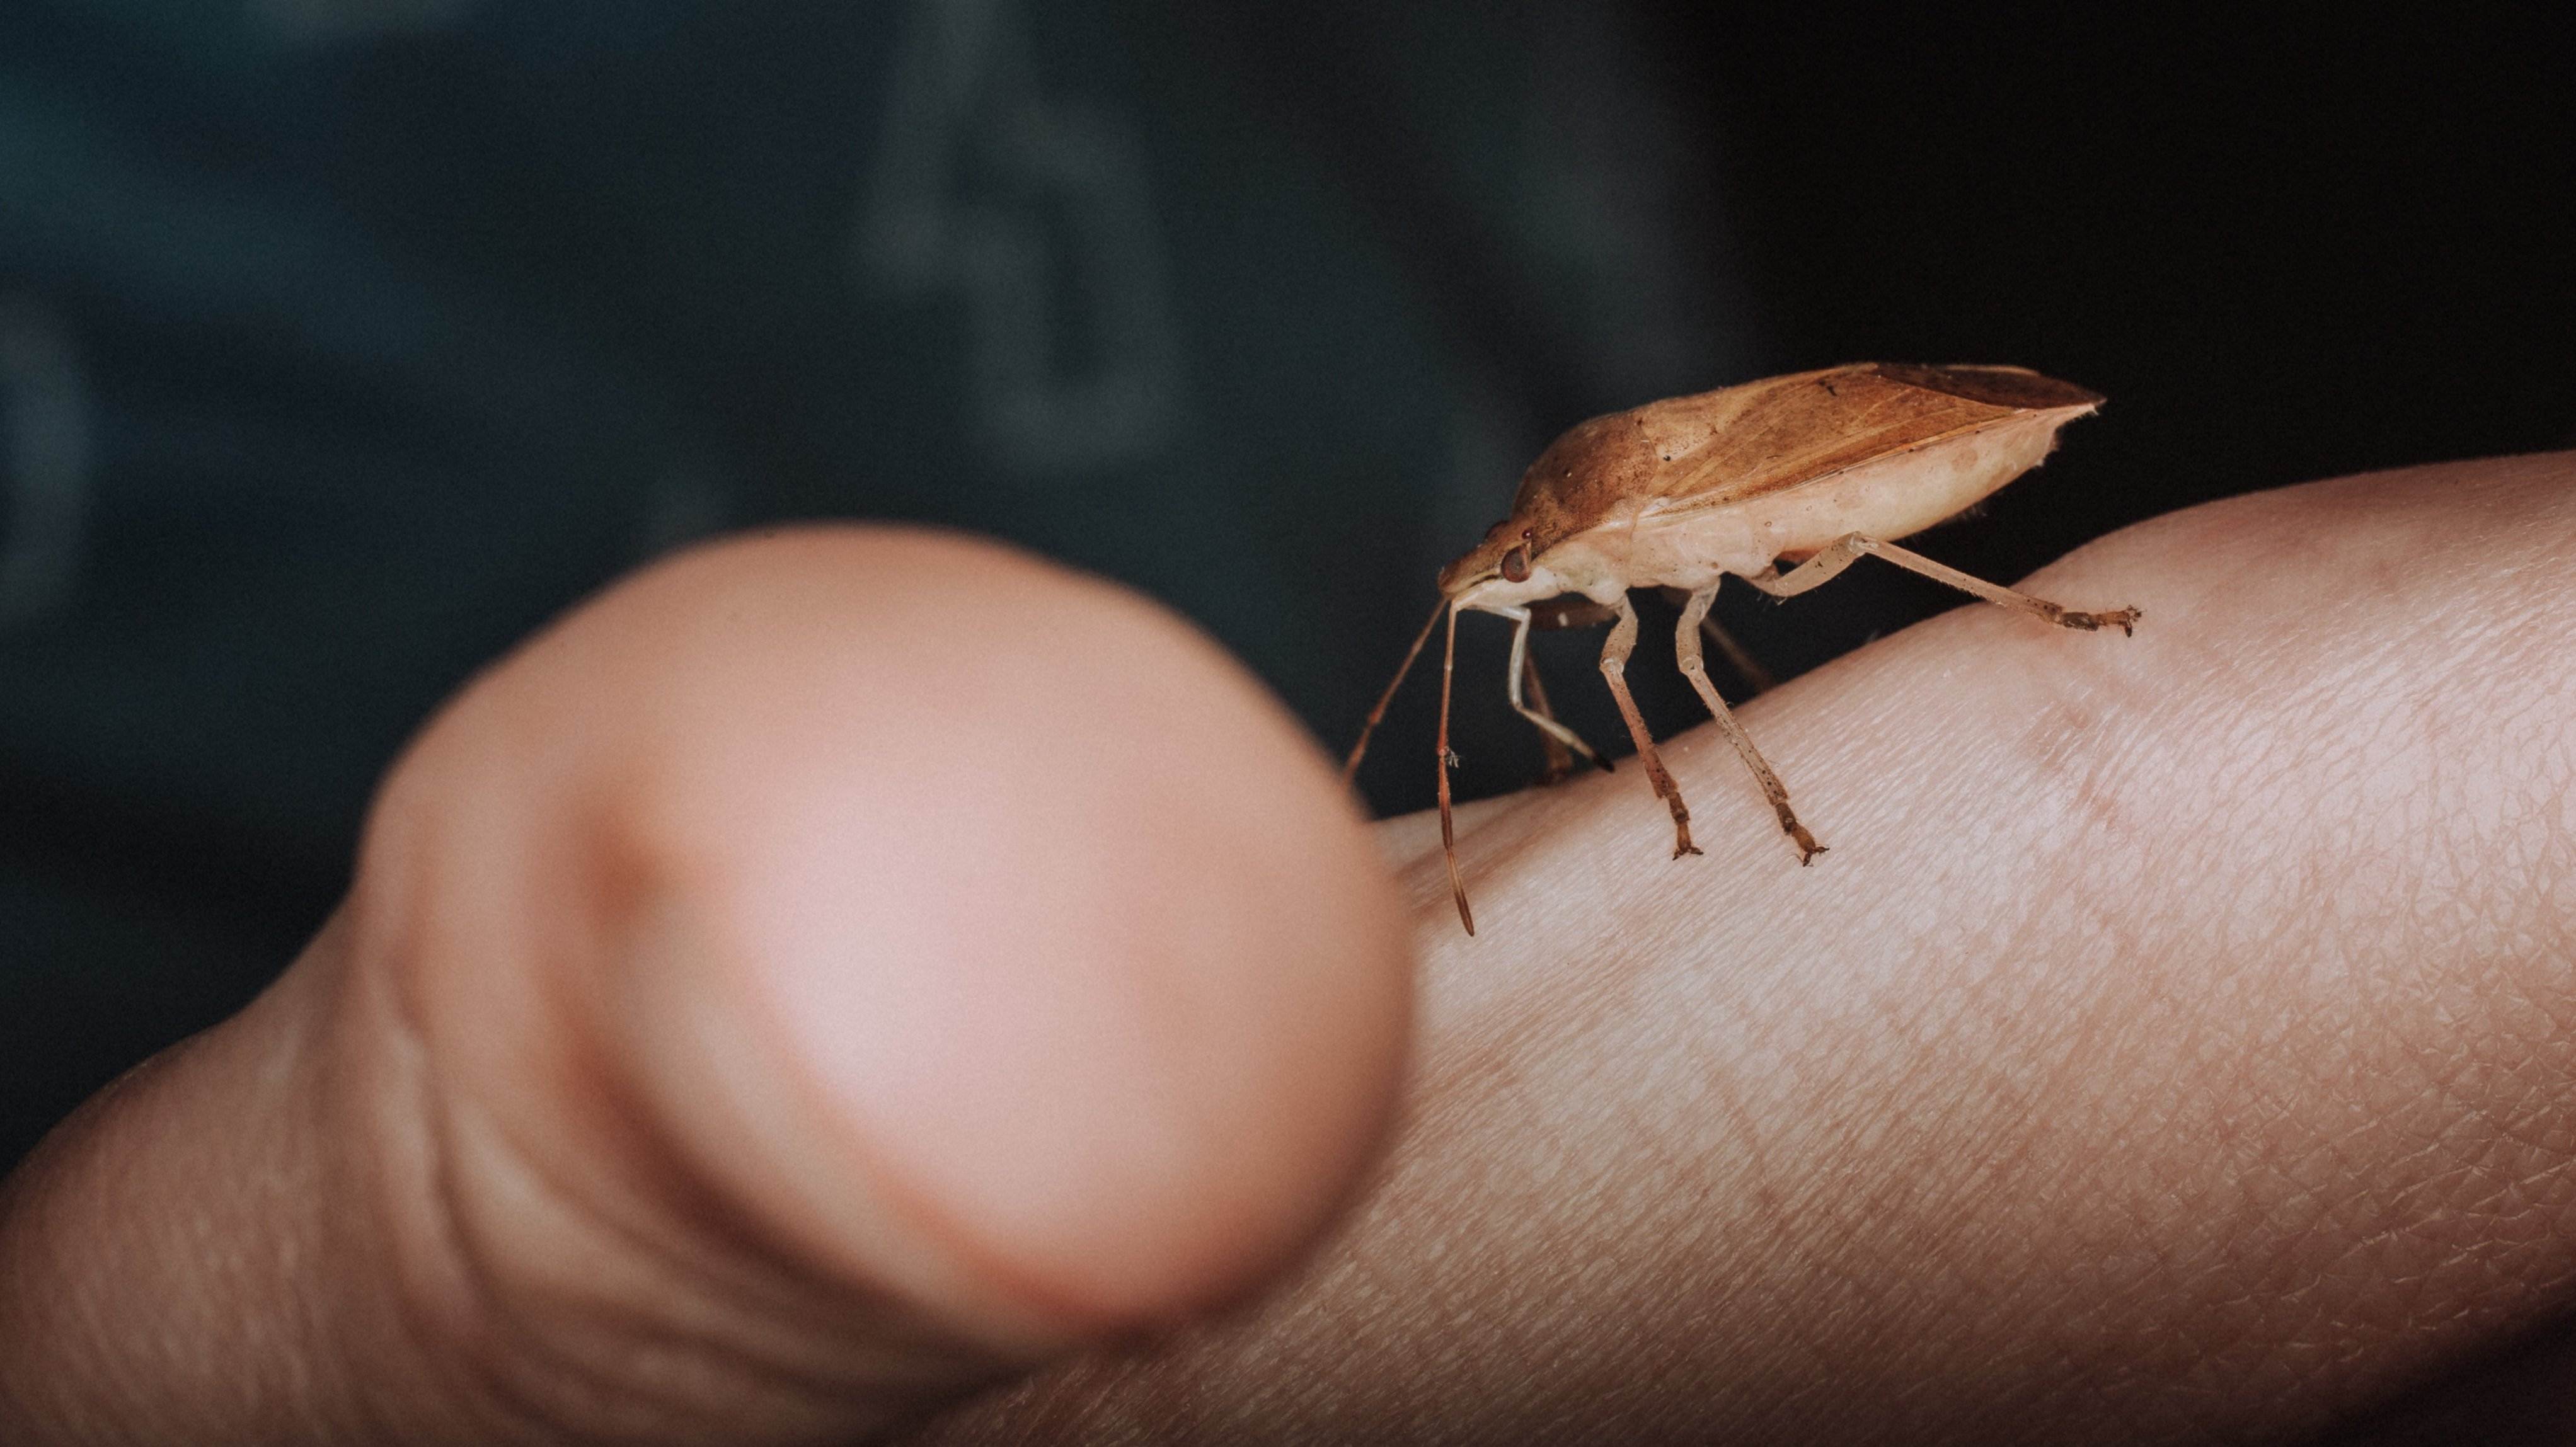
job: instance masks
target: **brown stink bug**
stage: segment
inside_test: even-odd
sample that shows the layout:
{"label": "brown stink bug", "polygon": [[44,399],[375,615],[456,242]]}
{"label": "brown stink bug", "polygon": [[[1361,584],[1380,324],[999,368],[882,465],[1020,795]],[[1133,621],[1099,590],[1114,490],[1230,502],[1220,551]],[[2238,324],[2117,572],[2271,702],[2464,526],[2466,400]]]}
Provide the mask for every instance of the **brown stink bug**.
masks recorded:
{"label": "brown stink bug", "polygon": [[1734,651],[1707,617],[1721,581],[1732,574],[1777,597],[1795,596],[1830,580],[1861,555],[1870,553],[1973,595],[2075,630],[2134,629],[2136,608],[2081,613],[1967,575],[1892,544],[1973,505],[2046,458],[2062,425],[2098,410],[2100,394],[2017,367],[1863,363],[1775,378],[1659,402],[1583,422],[1556,440],[1524,474],[1508,517],[1438,577],[1442,598],[1367,720],[1344,768],[1349,780],[1397,688],[1445,613],[1448,620],[1437,755],[1443,844],[1461,924],[1475,932],[1453,845],[1448,728],[1458,613],[1474,609],[1516,623],[1507,678],[1509,700],[1546,738],[1553,761],[1562,749],[1609,766],[1548,709],[1526,649],[1532,627],[1613,623],[1599,664],[1657,795],[1667,803],[1675,828],[1674,858],[1696,853],[1685,807],[1625,683],[1624,670],[1639,629],[1629,590],[1655,586],[1687,596],[1677,631],[1678,664],[1764,791],[1804,864],[1824,849],[1791,811],[1787,791],[1711,685],[1701,655],[1703,630]]}

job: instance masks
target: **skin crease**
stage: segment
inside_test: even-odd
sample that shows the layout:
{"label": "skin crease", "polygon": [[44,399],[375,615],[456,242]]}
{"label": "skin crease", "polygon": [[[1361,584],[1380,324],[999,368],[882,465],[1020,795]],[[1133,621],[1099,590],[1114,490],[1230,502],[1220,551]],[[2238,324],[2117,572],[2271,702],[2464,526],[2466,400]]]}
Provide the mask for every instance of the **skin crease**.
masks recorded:
{"label": "skin crease", "polygon": [[[1368,1169],[1406,1015],[1366,837],[1328,809],[1244,887],[1231,871],[1332,780],[1231,666],[1009,554],[941,555],[953,592],[848,590],[842,569],[720,549],[631,585],[506,663],[436,724],[386,790],[351,907],[250,1013],[153,1062],[59,1131],[0,1201],[0,1441],[846,1441],[1064,1347],[1201,1311],[1285,1264],[1285,1286],[1159,1343],[1075,1358],[952,1410],[920,1441],[2292,1441],[2441,1383],[2576,1306],[2576,657],[2562,641],[2576,542],[2576,459],[2560,455],[2352,479],[2196,508],[2107,538],[2030,581],[2057,602],[2145,609],[2135,639],[2064,633],[1981,605],[1945,615],[1790,684],[1742,712],[1831,854],[1804,871],[1714,729],[1666,748],[1709,855],[1668,862],[1661,813],[1628,770],[1466,808],[1459,843],[1485,936],[1458,934],[1428,818],[1386,823],[1421,958],[1414,1063],[1393,1145]],[[1244,834],[1157,838],[1203,791],[1155,794],[1135,731],[1236,688],[1196,768],[1266,803]],[[1067,893],[1134,876],[994,836],[1013,809],[1152,864],[1124,911],[1018,914],[975,870],[1063,869]],[[868,942],[806,921],[850,891],[920,909],[921,1001],[868,996],[814,963]],[[1114,1029],[1181,893],[1221,897],[1176,955],[1225,979],[1168,1031]],[[883,810],[940,865],[910,891],[811,868],[778,834],[867,849],[817,797]],[[898,759],[928,720],[968,804],[846,761],[815,719],[844,717]],[[997,1088],[918,1037],[1036,999],[1001,1031]],[[1012,971],[1069,919],[1073,996]],[[1292,1252],[1365,1168],[1357,1204],[1313,1256]],[[1103,1099],[1159,1125],[1091,1149]],[[848,1041],[816,1023],[881,1010],[901,1028]],[[1016,649],[1010,631],[1053,616],[1065,630]],[[2519,1365],[2544,1381],[2568,1354],[2549,1345]]]}

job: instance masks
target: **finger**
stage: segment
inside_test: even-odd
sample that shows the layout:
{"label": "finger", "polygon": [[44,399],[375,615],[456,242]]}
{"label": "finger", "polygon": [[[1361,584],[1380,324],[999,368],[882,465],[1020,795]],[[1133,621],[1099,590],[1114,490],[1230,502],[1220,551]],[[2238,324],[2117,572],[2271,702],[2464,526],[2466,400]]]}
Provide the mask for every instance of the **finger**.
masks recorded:
{"label": "finger", "polygon": [[1703,729],[1667,754],[1705,825],[1706,861],[1666,863],[1649,801],[1617,777],[1502,800],[1469,817],[1459,845],[1485,933],[1456,936],[1434,856],[1408,876],[1426,953],[1425,1048],[1409,1125],[1380,1184],[1327,1255],[1251,1320],[1199,1329],[1142,1362],[1073,1366],[947,1419],[928,1440],[2158,1441],[2298,1439],[2576,1304],[2576,989],[2576,660],[2560,639],[2576,542],[2576,459],[2558,456],[2348,480],[2195,509],[2106,539],[2033,581],[2049,598],[2146,610],[2135,639],[2040,630],[1991,608],[1950,613],[1762,698],[1744,719],[1835,853],[1801,871],[1724,742]]}
{"label": "finger", "polygon": [[1130,594],[993,547],[922,532],[799,532],[709,549],[654,569],[551,629],[470,689],[414,745],[377,802],[350,903],[302,961],[243,1017],[157,1061],[47,1143],[0,1204],[0,1386],[65,1439],[843,1441],[1076,1345],[1158,1328],[1229,1302],[1283,1265],[1323,1224],[1370,1152],[1394,1092],[1409,998],[1398,913],[1372,845],[1321,757],[1257,684],[1190,629]]}

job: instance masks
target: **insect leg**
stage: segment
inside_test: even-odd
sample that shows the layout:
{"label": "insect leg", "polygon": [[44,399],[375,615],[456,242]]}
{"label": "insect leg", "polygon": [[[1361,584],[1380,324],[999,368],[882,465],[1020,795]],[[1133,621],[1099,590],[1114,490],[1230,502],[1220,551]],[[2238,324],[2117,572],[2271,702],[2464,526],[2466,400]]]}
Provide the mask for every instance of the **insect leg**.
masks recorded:
{"label": "insect leg", "polygon": [[1749,686],[1754,695],[1770,691],[1777,686],[1776,678],[1739,642],[1711,617],[1701,619],[1700,630]]}
{"label": "insect leg", "polygon": [[1375,728],[1380,724],[1397,691],[1448,606],[1445,596],[1435,607],[1405,655],[1396,673],[1365,720],[1359,736],[1348,756],[1343,771],[1343,782],[1346,787],[1352,783]]}
{"label": "insect leg", "polygon": [[1474,923],[1455,854],[1450,773],[1457,761],[1449,746],[1449,728],[1458,608],[1443,602],[1448,617],[1436,754],[1438,773],[1437,795],[1444,853],[1457,911],[1467,934],[1474,936]]}
{"label": "insect leg", "polygon": [[1691,595],[1677,627],[1676,646],[1679,668],[1711,710],[1717,723],[1757,781],[1773,807],[1781,828],[1801,851],[1801,865],[1809,863],[1814,855],[1826,850],[1795,817],[1784,786],[1707,678],[1698,633],[1717,591],[1715,585]]}
{"label": "insect leg", "polygon": [[[1541,740],[1546,762],[1540,781],[1541,786],[1550,786],[1561,782],[1572,774],[1576,756],[1553,734],[1542,731]],[[1517,676],[1528,692],[1532,705],[1538,713],[1552,719],[1553,711],[1535,666],[1534,659],[1524,659]]]}
{"label": "insect leg", "polygon": [[1638,621],[1631,601],[1623,593],[1618,602],[1615,622],[1601,656],[1600,668],[1628,728],[1657,795],[1667,803],[1677,835],[1673,857],[1703,853],[1692,843],[1689,831],[1689,813],[1677,787],[1662,762],[1640,712],[1624,680],[1624,671],[1638,634]]}
{"label": "insect leg", "polygon": [[[1552,778],[1562,778],[1570,769],[1570,758],[1560,767],[1557,763],[1567,748],[1609,773],[1611,765],[1569,728],[1553,716],[1527,647],[1533,620],[1528,608],[1491,609],[1517,622],[1511,650],[1509,696],[1512,707],[1539,729],[1550,745]],[[1524,687],[1535,701],[1535,708],[1524,696]]]}
{"label": "insect leg", "polygon": [[2098,612],[2080,612],[1981,580],[1893,544],[1852,533],[1836,541],[1784,576],[1769,568],[1761,575],[1747,575],[1748,581],[1774,596],[1786,597],[1809,591],[1834,577],[1862,553],[1874,553],[1895,564],[1989,602],[2032,614],[2053,624],[2083,631],[2115,627],[2132,634],[2142,614],[2134,607]]}
{"label": "insect leg", "polygon": [[1836,577],[1861,555],[1880,546],[1867,537],[1856,533],[1843,536],[1819,551],[1785,575],[1778,572],[1776,563],[1757,574],[1742,575],[1755,587],[1777,598],[1792,597],[1814,589]]}

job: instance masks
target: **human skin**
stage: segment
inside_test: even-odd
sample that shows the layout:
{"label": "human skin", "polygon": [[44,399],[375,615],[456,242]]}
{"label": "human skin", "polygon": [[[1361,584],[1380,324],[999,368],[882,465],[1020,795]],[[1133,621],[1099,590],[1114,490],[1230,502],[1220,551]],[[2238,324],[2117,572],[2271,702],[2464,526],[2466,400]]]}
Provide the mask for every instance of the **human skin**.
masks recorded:
{"label": "human skin", "polygon": [[[820,568],[734,551],[630,621],[619,594],[469,692],[388,786],[350,907],[260,1005],[93,1104],[11,1182],[0,1218],[0,1399],[25,1405],[8,1441],[171,1440],[834,1440],[967,1392],[924,1441],[2289,1441],[2360,1423],[2401,1395],[2426,1414],[2484,1358],[2576,1308],[2576,663],[2562,636],[2576,582],[2576,456],[2424,468],[2231,500],[2127,529],[2025,584],[2068,606],[2144,608],[2136,637],[2067,634],[1985,606],[1945,614],[1765,695],[1742,714],[1830,853],[1803,871],[1723,739],[1700,729],[1666,746],[1707,856],[1667,860],[1656,806],[1624,770],[1464,809],[1459,844],[1483,935],[1459,934],[1429,820],[1379,826],[1409,908],[1420,995],[1398,1128],[1371,1168],[1406,1007],[1378,879],[1332,822],[1329,771],[1249,702],[1199,748],[1232,791],[1312,830],[1286,846],[1266,827],[1158,844],[1165,812],[1222,832],[1188,789],[1117,804],[1147,781],[1120,698],[1154,615],[1104,606],[994,678],[1056,667],[1043,708],[1007,686],[949,691],[939,727],[980,745],[887,758],[820,729],[884,679],[1004,647],[988,622],[933,609],[877,632]],[[920,1005],[812,966],[915,914],[952,921],[898,959],[966,960],[987,986]],[[990,877],[1101,885],[1088,857],[1159,861],[1072,931],[1071,975],[1017,963],[1055,941],[1067,895],[1032,904]],[[851,816],[904,821],[940,868],[874,893],[844,881],[881,846]],[[1100,1150],[1058,1144],[1176,1088],[1210,1108]],[[1116,1023],[1207,968],[1259,999],[1213,992],[1168,1036]],[[776,652],[774,669],[670,669],[703,636]],[[1083,1349],[1213,1308],[1285,1267],[1250,1303],[1130,1347]],[[1018,817],[1049,822],[988,874],[955,878]],[[716,1009],[743,980],[803,982],[770,1010]],[[1209,841],[1276,850],[1247,886]],[[476,1152],[475,1120],[516,1122],[522,1149]],[[401,981],[422,985],[408,1034],[382,1023]],[[983,1009],[1026,1049],[976,1056]],[[1291,907],[1295,928],[1239,927],[1226,912]],[[1213,899],[1166,951],[1176,897]],[[2543,1382],[2567,1360],[2549,1345],[2515,1365]],[[1356,1203],[1311,1255],[1294,1250],[1346,1198]],[[606,655],[659,684],[620,694]],[[789,902],[859,923],[807,928]]]}
{"label": "human skin", "polygon": [[1484,934],[1469,940],[1445,920],[1437,840],[1419,819],[1391,825],[1424,941],[1424,1041],[1402,1135],[1352,1223],[1298,1281],[1251,1315],[1126,1361],[1083,1363],[960,1414],[940,1442],[1033,1441],[2298,1441],[2434,1380],[2568,1309],[2576,1277],[2576,659],[2557,622],[2576,593],[2576,459],[2561,455],[2361,478],[2232,500],[2153,521],[2088,548],[2023,585],[2073,607],[2142,606],[2134,639],[2060,633],[1990,607],[1956,610],[1765,696],[1745,719],[1832,853],[1801,871],[1723,740],[1704,729],[1666,749],[1709,857],[1665,861],[1656,808],[1624,773],[1466,810],[1459,849]]}
{"label": "human skin", "polygon": [[1068,1347],[1160,1327],[1228,1301],[1274,1270],[1333,1214],[1380,1139],[1401,1071],[1411,992],[1399,903],[1359,815],[1287,712],[1206,638],[1134,594],[991,545],[910,529],[797,530],[708,548],[648,571],[546,631],[460,695],[405,753],[372,809],[350,898],[301,959],[242,1016],[164,1055],[83,1108],[11,1179],[0,1214],[0,1440],[133,1442],[850,1441]]}

